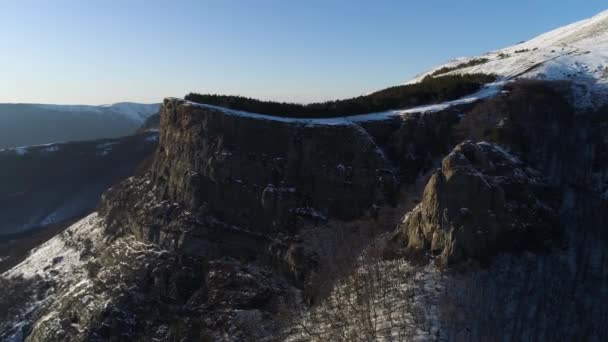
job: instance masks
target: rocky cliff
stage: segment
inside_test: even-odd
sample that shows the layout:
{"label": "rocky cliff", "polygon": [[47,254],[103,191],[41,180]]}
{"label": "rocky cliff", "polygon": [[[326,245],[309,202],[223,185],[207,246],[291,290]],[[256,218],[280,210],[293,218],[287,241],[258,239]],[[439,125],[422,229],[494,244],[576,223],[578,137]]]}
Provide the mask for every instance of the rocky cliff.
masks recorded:
{"label": "rocky cliff", "polygon": [[[161,109],[159,146],[148,171],[115,186],[105,193],[99,207],[99,216],[91,217],[50,241],[7,275],[25,297],[46,296],[27,310],[9,309],[22,317],[23,323],[9,330],[4,336],[25,336],[33,342],[53,339],[86,340],[120,339],[134,336],[165,339],[192,336],[247,336],[248,324],[257,324],[256,333],[278,333],[277,315],[294,292],[312,301],[313,292],[309,287],[320,282],[318,275],[329,251],[348,249],[322,237],[335,228],[347,233],[342,237],[364,234],[372,226],[392,227],[401,207],[402,183],[408,183],[430,168],[435,159],[450,148],[450,128],[457,123],[462,107],[442,107],[431,115],[414,111],[408,115],[377,119],[374,115],[357,120],[296,120],[261,117],[168,98]],[[45,259],[48,254],[59,254],[48,265]],[[89,296],[85,303],[76,299],[85,293]],[[162,331],[150,330],[162,326]]]}
{"label": "rocky cliff", "polygon": [[220,110],[200,107],[180,100],[166,100],[161,115],[161,140],[158,154],[152,169],[152,181],[157,185],[160,197],[181,203],[193,209],[204,207],[212,214],[248,230],[263,233],[284,229],[291,216],[309,213],[349,220],[360,217],[374,205],[382,206],[394,195],[399,182],[393,172],[393,167],[368,131],[357,125],[305,125],[229,115]]}
{"label": "rocky cliff", "polygon": [[[573,263],[589,260],[582,251],[590,245],[586,236],[604,237],[606,176],[606,122],[602,113],[574,111],[561,83],[521,82],[508,85],[489,99],[428,107],[389,115],[373,114],[347,118],[309,119],[278,118],[193,103],[178,99],[166,99],[160,112],[160,143],[148,170],[111,188],[104,195],[97,212],[37,249],[24,262],[3,275],[10,293],[17,293],[31,305],[25,311],[5,297],[2,302],[20,323],[2,326],[3,336],[32,341],[65,340],[262,340],[267,339],[332,340],[340,330],[358,326],[386,328],[386,320],[372,326],[370,314],[364,321],[350,321],[338,308],[320,316],[317,327],[301,329],[297,312],[315,318],[308,305],[314,303],[317,309],[334,300],[344,278],[361,285],[388,269],[360,272],[356,270],[379,246],[383,253],[407,265],[405,274],[421,274],[420,280],[437,283],[435,289],[461,288],[465,283],[449,273],[453,266],[468,265],[467,280],[486,272],[474,265],[482,263],[491,273],[507,259],[519,266],[518,253],[538,253],[543,264],[557,271],[561,266],[562,250],[582,256]],[[392,274],[394,292],[377,289],[391,299],[391,293],[413,299],[408,310],[394,328],[420,330],[410,323],[417,309],[419,294],[433,299],[428,337],[453,336],[482,340],[496,338],[481,329],[485,308],[492,308],[490,297],[478,309],[462,314],[471,319],[468,336],[453,326],[436,306],[451,297],[450,308],[455,299],[438,290],[429,295],[427,282],[413,294],[405,292],[418,281]],[[424,264],[433,260],[449,269],[443,276],[409,263],[413,256]],[[603,278],[604,263],[577,278],[584,282]],[[523,326],[522,316],[498,315],[512,326]],[[586,300],[577,289],[569,298],[575,307]],[[600,330],[569,320],[575,331]],[[517,285],[509,283],[508,299],[516,302]],[[399,307],[406,300],[389,300],[387,307]],[[355,306],[372,302],[369,291]],[[488,288],[499,288],[489,276]],[[553,294],[533,298],[547,301]],[[568,284],[573,275],[566,274],[563,281]],[[383,245],[385,233],[391,238]],[[381,260],[373,265],[387,265]]]}
{"label": "rocky cliff", "polygon": [[145,177],[136,178],[110,190],[104,197],[100,210],[113,234],[132,234],[142,241],[154,243],[173,251],[206,257],[235,256],[251,259],[268,259],[274,266],[288,271],[288,276],[301,284],[315,272],[319,252],[311,241],[304,241],[300,233],[307,228],[328,225],[332,222],[352,222],[371,219],[379,220],[398,207],[402,181],[409,183],[432,166],[436,158],[450,148],[450,128],[457,122],[461,108],[451,108],[428,115],[416,113],[407,116],[357,122],[274,119],[244,115],[220,108],[201,106],[178,99],[166,99],[161,111],[160,142],[152,167]]}
{"label": "rocky cliff", "polygon": [[443,159],[440,169],[434,172],[425,188],[421,203],[405,217],[398,234],[391,243],[406,246],[406,252],[429,251],[440,256],[438,260],[441,264],[446,265],[468,258],[483,260],[494,254],[507,249],[523,250],[543,247],[543,242],[551,241],[552,231],[557,232],[556,201],[541,174],[533,169],[524,167],[522,162],[497,145],[484,142],[476,144],[468,141],[455,147],[453,151]]}

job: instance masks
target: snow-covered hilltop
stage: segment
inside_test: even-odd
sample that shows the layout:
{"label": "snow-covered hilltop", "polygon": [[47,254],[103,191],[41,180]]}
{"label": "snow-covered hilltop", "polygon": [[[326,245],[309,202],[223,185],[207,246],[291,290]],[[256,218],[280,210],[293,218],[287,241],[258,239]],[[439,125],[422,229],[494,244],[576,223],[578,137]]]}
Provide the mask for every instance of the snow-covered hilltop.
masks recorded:
{"label": "snow-covered hilltop", "polygon": [[443,75],[473,73],[494,73],[506,79],[527,78],[550,80],[572,80],[579,88],[578,95],[587,95],[577,98],[577,105],[584,106],[602,104],[608,101],[608,37],[608,11],[604,11],[593,17],[550,31],[535,38],[506,48],[490,52],[480,56],[458,58],[419,75],[407,83],[415,83],[430,75],[436,76]]}

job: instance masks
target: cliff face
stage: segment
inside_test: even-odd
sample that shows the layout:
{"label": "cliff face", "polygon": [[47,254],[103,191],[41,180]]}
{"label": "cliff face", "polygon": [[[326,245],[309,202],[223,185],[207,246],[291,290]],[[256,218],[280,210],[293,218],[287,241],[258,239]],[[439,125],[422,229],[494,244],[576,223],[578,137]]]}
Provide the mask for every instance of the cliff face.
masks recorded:
{"label": "cliff face", "polygon": [[[107,218],[110,231],[128,231],[144,241],[154,242],[171,249],[206,255],[221,255],[228,249],[239,255],[250,256],[258,253],[279,236],[295,236],[303,226],[321,224],[331,221],[350,221],[378,217],[384,209],[397,206],[401,182],[411,182],[419,174],[432,166],[436,158],[449,148],[451,137],[449,131],[458,120],[459,111],[451,109],[429,115],[419,114],[374,121],[329,123],[312,120],[262,119],[207,106],[199,106],[179,99],[166,99],[161,110],[161,129],[159,147],[149,174],[144,178],[134,179],[109,191],[102,204],[101,211]],[[278,250],[290,249],[286,244]]]}
{"label": "cliff face", "polygon": [[349,220],[363,216],[373,205],[383,206],[396,191],[398,184],[392,165],[367,131],[358,125],[306,125],[229,115],[219,110],[199,107],[180,100],[166,100],[161,115],[161,140],[158,154],[152,169],[152,180],[157,186],[159,195],[164,199],[181,203],[195,210],[204,207],[216,217],[251,231],[265,233],[284,229],[292,216],[308,214]]}
{"label": "cliff face", "polygon": [[[296,298],[309,297],[311,282],[327,282],[317,277],[325,253],[350,248],[351,235],[366,235],[372,226],[392,227],[392,217],[400,217],[401,182],[407,182],[429,168],[435,158],[449,148],[449,128],[458,121],[459,110],[451,109],[427,115],[420,113],[383,120],[320,125],[316,122],[294,122],[287,120],[262,120],[168,98],[161,109],[161,132],[159,145],[149,171],[130,178],[108,190],[99,205],[99,213],[80,222],[52,240],[6,275],[13,285],[6,293],[18,293],[35,303],[26,311],[9,297],[0,299],[10,313],[22,318],[21,323],[2,326],[3,337],[24,336],[30,341],[64,340],[87,341],[130,338],[170,340],[187,338],[216,340],[229,335],[232,340],[253,340],[279,334],[286,325],[284,307]],[[327,239],[335,228],[345,234]],[[36,301],[41,292],[47,300]],[[49,263],[48,255],[58,256]],[[87,300],[78,300],[83,293]]]}
{"label": "cliff face", "polygon": [[606,171],[608,165],[606,161],[607,147],[606,135],[608,131],[605,107],[586,111],[576,110],[568,99],[571,93],[571,85],[566,82],[523,81],[516,85],[507,86],[510,95],[495,98],[484,103],[477,107],[459,125],[466,128],[472,138],[476,140],[488,139],[508,146],[523,157],[525,162],[532,164],[547,177],[552,185],[559,186],[568,184],[599,193],[605,192],[607,177]]}

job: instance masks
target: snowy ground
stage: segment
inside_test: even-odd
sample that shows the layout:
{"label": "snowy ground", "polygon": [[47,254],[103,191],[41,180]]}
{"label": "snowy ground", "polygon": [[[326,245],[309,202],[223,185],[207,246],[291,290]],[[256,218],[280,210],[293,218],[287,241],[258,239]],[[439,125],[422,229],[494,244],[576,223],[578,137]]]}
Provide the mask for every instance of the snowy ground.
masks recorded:
{"label": "snowy ground", "polygon": [[28,258],[10,270],[0,276],[7,278],[12,278],[20,276],[26,278],[30,278],[38,275],[44,278],[51,277],[59,277],[65,279],[72,275],[77,274],[82,267],[80,255],[81,251],[79,247],[79,243],[89,239],[91,244],[98,244],[102,237],[103,232],[98,215],[95,213],[88,216],[71,226],[62,233],[32,251]]}
{"label": "snowy ground", "polygon": [[[607,101],[608,93],[608,10],[591,18],[559,28],[522,43],[502,49],[490,52],[480,56],[459,58],[419,75],[408,83],[419,82],[425,77],[447,67],[456,69],[440,75],[475,73],[494,73],[506,80],[517,78],[529,78],[549,80],[572,80],[580,87],[577,105],[583,107],[600,105]],[[464,63],[483,59],[488,61],[473,66],[461,67]]]}
{"label": "snowy ground", "polygon": [[100,218],[94,213],[82,219],[58,235],[31,251],[29,256],[21,263],[0,275],[0,278],[10,281],[22,281],[33,280],[32,286],[44,288],[46,283],[48,288],[43,296],[39,296],[40,291],[31,291],[32,297],[24,303],[22,309],[13,322],[3,322],[6,324],[0,324],[0,336],[4,329],[11,329],[12,334],[5,338],[9,341],[21,341],[21,328],[29,323],[36,311],[45,305],[56,300],[58,295],[67,296],[67,292],[62,294],[64,290],[74,291],[85,285],[87,276],[85,266],[88,253],[92,252],[101,245],[103,231]]}
{"label": "snowy ground", "polygon": [[608,263],[606,246],[596,239],[575,234],[565,249],[536,254],[528,252],[523,255],[502,254],[487,267],[475,267],[464,272],[454,271],[440,271],[432,264],[417,266],[404,260],[385,261],[366,260],[355,274],[344,279],[336,286],[329,297],[313,309],[299,308],[291,326],[286,331],[286,340],[293,342],[316,341],[392,341],[498,341],[578,340],[584,335],[588,341],[600,341],[608,330],[608,310],[603,304],[608,298],[605,286]]}
{"label": "snowy ground", "polygon": [[354,274],[341,281],[323,303],[311,310],[304,310],[300,312],[289,332],[286,340],[291,342],[318,341],[423,341],[436,340],[441,328],[438,310],[439,292],[443,290],[442,281],[443,275],[431,264],[422,267],[413,265],[404,260],[385,261],[381,260],[367,261]]}

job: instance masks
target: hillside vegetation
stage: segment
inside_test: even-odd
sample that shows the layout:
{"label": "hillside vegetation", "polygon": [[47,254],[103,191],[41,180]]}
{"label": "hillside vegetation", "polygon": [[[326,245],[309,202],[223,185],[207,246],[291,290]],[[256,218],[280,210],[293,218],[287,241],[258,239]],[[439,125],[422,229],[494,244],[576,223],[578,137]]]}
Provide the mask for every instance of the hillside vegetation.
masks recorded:
{"label": "hillside vegetation", "polygon": [[265,101],[239,96],[189,93],[184,99],[194,102],[218,106],[232,109],[283,117],[313,118],[345,116],[399,109],[453,100],[478,91],[483,85],[494,81],[497,76],[485,74],[468,74],[464,75],[453,75],[438,77],[427,77],[418,83],[391,87],[366,95],[348,99],[307,104],[285,103]]}

